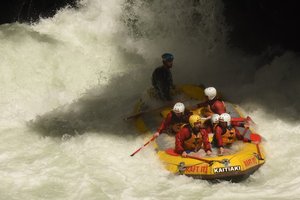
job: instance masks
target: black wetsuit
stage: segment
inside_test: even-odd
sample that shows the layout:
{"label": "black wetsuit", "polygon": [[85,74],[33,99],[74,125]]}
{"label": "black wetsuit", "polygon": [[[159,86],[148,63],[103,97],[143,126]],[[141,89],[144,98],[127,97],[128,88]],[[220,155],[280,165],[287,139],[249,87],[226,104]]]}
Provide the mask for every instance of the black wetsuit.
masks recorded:
{"label": "black wetsuit", "polygon": [[173,86],[173,80],[172,75],[170,69],[164,66],[160,66],[155,69],[152,75],[152,84],[156,91],[160,99],[165,100],[172,100],[170,93],[170,91]]}

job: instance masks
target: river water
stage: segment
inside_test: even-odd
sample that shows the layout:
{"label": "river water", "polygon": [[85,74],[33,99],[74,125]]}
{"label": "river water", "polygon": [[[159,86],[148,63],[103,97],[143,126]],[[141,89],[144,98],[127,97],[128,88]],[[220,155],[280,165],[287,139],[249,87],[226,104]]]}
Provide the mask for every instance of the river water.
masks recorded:
{"label": "river water", "polygon": [[[43,19],[34,24],[5,24],[0,26],[0,178],[0,200],[39,199],[71,200],[116,199],[243,199],[300,199],[300,167],[299,144],[300,126],[298,122],[299,104],[297,99],[300,95],[298,72],[299,59],[294,52],[286,52],[283,56],[275,58],[270,64],[258,67],[261,56],[248,56],[228,45],[228,29],[222,15],[223,6],[220,1],[166,1],[86,0],[79,2],[79,9],[66,8],[59,11],[53,18]],[[150,85],[150,76],[155,67],[161,64],[160,55],[165,52],[172,52],[175,57],[173,71],[174,80],[176,84],[186,83],[211,85],[220,90],[230,101],[238,103],[257,124],[257,130],[265,139],[263,143],[267,157],[266,164],[244,182],[238,183],[223,182],[218,184],[211,184],[205,181],[171,174],[164,169],[151,147],[144,149],[133,157],[128,156],[145,142],[145,136],[138,135],[131,122],[124,122],[122,118],[131,114],[134,104],[139,97]]]}

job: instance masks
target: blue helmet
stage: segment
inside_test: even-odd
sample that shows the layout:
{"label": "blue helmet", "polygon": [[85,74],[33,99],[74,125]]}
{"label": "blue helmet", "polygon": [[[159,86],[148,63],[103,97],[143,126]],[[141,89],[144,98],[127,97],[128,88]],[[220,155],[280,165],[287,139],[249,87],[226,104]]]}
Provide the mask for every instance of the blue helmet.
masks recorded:
{"label": "blue helmet", "polygon": [[171,53],[164,53],[162,56],[163,61],[173,61],[174,57]]}

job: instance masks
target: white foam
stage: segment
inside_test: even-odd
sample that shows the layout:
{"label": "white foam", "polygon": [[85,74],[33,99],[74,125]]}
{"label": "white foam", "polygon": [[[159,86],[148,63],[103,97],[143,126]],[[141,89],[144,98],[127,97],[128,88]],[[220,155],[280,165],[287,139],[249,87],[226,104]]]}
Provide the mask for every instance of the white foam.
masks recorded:
{"label": "white foam", "polygon": [[[299,123],[288,120],[290,113],[298,113],[299,81],[297,77],[299,59],[292,53],[287,53],[283,56],[275,59],[271,64],[256,70],[255,65],[260,57],[249,57],[238,51],[230,49],[226,44],[227,38],[227,31],[222,14],[223,5],[218,1],[200,1],[194,8],[192,2],[174,1],[141,1],[130,3],[132,1],[83,0],[79,9],[62,9],[54,18],[41,20],[38,24],[30,25],[13,24],[0,26],[0,75],[0,113],[1,137],[0,147],[1,199],[182,199],[209,199],[222,197],[222,199],[247,199],[251,198],[264,199],[296,199],[300,195],[297,189],[299,169],[298,143]],[[169,174],[157,159],[152,148],[147,147],[133,157],[128,156],[144,143],[143,137],[137,137],[136,132],[131,125],[120,122],[120,115],[130,111],[135,101],[144,90],[150,86],[150,77],[154,68],[161,64],[160,55],[164,52],[172,52],[175,56],[173,72],[175,83],[202,83],[215,86],[234,101],[242,104],[248,114],[259,126],[257,131],[267,139],[264,143],[267,154],[266,164],[245,182],[237,184],[225,183],[211,185],[204,181]],[[27,128],[24,124],[30,120],[35,120],[38,114],[45,121],[58,117],[63,123],[76,122],[78,127],[85,131],[84,135],[68,138],[42,137],[40,133]],[[65,134],[63,127],[54,125],[47,128],[49,132],[58,130]],[[88,128],[95,128],[98,132],[90,132]],[[281,115],[282,111],[283,106],[287,114]],[[125,10],[124,5],[131,6]]]}

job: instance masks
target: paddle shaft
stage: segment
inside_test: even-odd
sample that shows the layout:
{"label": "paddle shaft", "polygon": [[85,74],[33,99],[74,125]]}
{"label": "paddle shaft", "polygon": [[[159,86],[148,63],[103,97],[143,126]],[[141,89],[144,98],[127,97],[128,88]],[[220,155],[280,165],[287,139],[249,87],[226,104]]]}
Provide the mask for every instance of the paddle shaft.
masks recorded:
{"label": "paddle shaft", "polygon": [[125,121],[128,120],[136,118],[144,114],[152,112],[163,109],[164,108],[168,106],[170,106],[176,103],[177,102],[185,102],[191,99],[189,98],[185,99],[184,99],[180,101],[172,102],[169,103],[164,105],[157,108],[152,109],[150,110],[142,111],[138,113],[132,115],[125,118],[124,119]]}
{"label": "paddle shaft", "polygon": [[263,160],[260,149],[259,144],[256,144],[257,151],[259,159],[259,160]]}
{"label": "paddle shaft", "polygon": [[194,159],[199,160],[205,162],[209,164],[215,161],[204,159],[199,157],[188,155],[185,157]]}
{"label": "paddle shaft", "polygon": [[133,153],[129,156],[133,156],[145,147],[157,137],[153,136],[151,139],[138,149]]}

